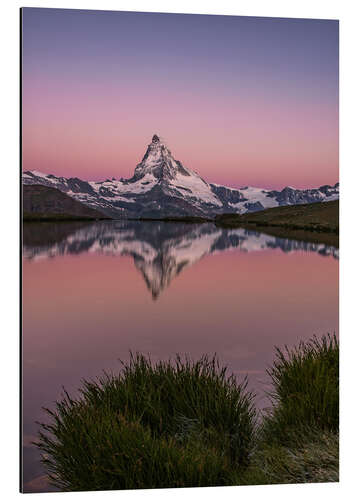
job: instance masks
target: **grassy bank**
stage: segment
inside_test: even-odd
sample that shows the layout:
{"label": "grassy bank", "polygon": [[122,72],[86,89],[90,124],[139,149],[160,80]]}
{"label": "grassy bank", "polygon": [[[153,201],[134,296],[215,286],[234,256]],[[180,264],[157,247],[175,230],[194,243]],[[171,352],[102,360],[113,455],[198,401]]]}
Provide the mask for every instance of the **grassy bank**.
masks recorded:
{"label": "grassy bank", "polygon": [[43,460],[52,484],[63,490],[94,490],[280,483],[331,481],[338,481],[338,344],[336,338],[328,336],[301,344],[293,350],[277,351],[276,361],[269,371],[272,383],[272,408],[258,421],[253,396],[247,389],[246,381],[240,382],[233,376],[228,376],[225,368],[221,368],[215,358],[204,357],[197,362],[178,358],[173,362],[160,362],[155,364],[142,355],[133,356],[118,375],[106,375],[95,381],[84,381],[79,399],[74,400],[68,394],[58,402],[54,411],[48,411],[50,423],[42,424],[38,446],[43,454]]}
{"label": "grassy bank", "polygon": [[329,202],[304,204],[299,205],[276,207],[257,212],[239,215],[235,214],[225,214],[217,216],[215,220],[216,225],[227,228],[240,227],[254,228],[277,236],[308,240],[305,238],[315,239],[315,241],[324,243],[330,240],[338,244],[339,222],[339,200]]}

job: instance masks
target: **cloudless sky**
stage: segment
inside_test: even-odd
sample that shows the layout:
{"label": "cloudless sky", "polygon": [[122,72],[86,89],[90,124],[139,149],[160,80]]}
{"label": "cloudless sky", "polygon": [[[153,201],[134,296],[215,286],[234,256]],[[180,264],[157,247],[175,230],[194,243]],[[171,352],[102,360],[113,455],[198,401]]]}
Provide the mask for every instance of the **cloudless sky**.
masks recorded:
{"label": "cloudless sky", "polygon": [[208,181],[234,186],[252,185],[275,188],[287,186],[309,187],[338,182],[338,21],[324,20],[266,18],[26,8],[23,14],[23,169],[93,180],[109,178],[131,177],[154,133],[162,136],[176,159],[197,172]]}

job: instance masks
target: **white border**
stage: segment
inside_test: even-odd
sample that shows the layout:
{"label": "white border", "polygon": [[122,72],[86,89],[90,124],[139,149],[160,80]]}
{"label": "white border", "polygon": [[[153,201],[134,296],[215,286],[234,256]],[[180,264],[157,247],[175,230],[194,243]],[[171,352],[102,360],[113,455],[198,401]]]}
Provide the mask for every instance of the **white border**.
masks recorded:
{"label": "white border", "polygon": [[[5,499],[19,498],[18,487],[18,405],[19,401],[18,384],[18,277],[18,147],[19,143],[18,134],[18,57],[19,7],[44,7],[196,13],[286,17],[340,19],[340,59],[341,63],[340,138],[341,152],[340,156],[342,196],[341,205],[342,222],[341,243],[341,337],[342,341],[341,358],[341,484],[285,486],[239,487],[200,489],[80,493],[68,493],[65,498],[113,498],[119,495],[125,499],[183,498],[212,499],[219,495],[227,499],[240,498],[254,500],[261,497],[294,500],[303,496],[307,499],[322,495],[324,499],[349,498],[356,489],[355,480],[356,414],[354,410],[356,397],[354,368],[357,349],[354,309],[355,305],[356,273],[355,257],[356,241],[354,230],[357,192],[356,123],[357,110],[356,105],[357,79],[356,63],[357,31],[357,9],[354,0],[300,0],[290,1],[266,0],[230,1],[222,0],[218,2],[193,0],[167,1],[150,0],[144,1],[75,0],[67,1],[28,1],[7,0],[2,2],[0,20],[1,54],[1,154],[0,191],[2,223],[1,257],[2,269],[1,281],[3,326],[2,331],[1,393],[2,399],[1,412],[1,472],[2,479],[1,490]],[[41,498],[47,498],[49,494],[41,494]]]}

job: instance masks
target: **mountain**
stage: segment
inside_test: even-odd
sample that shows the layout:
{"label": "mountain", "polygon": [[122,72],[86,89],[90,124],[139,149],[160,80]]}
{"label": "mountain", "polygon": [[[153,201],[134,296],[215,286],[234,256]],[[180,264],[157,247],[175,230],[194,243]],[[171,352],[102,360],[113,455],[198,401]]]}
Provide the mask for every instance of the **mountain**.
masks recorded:
{"label": "mountain", "polygon": [[207,182],[195,172],[182,165],[180,161],[174,159],[171,152],[160,138],[155,133],[142,160],[136,167],[133,176],[129,179],[114,179],[97,182],[71,178],[60,177],[35,171],[27,171],[23,173],[23,184],[39,184],[56,188],[84,204],[115,218],[155,218],[189,216],[212,217],[224,213],[244,213],[258,211],[273,207],[335,200],[339,198],[339,183],[333,186],[325,185],[318,188],[300,190],[288,186],[280,191],[251,187],[231,188]]}
{"label": "mountain", "polygon": [[36,228],[29,228],[25,226],[23,235],[24,247],[23,253],[25,258],[34,260],[69,254],[91,253],[108,255],[114,257],[131,256],[137,269],[141,274],[154,300],[167,288],[175,277],[207,255],[232,250],[244,252],[256,252],[274,249],[290,252],[299,250],[316,252],[323,256],[338,258],[338,249],[333,246],[317,243],[291,240],[256,232],[242,228],[228,229],[220,228],[211,223],[196,224],[128,221],[109,221],[105,222],[87,223],[81,225],[76,223],[66,223],[46,225],[38,224]]}
{"label": "mountain", "polygon": [[23,214],[24,220],[51,220],[86,219],[88,220],[108,218],[104,214],[83,204],[55,188],[42,185],[25,185],[23,188]]}

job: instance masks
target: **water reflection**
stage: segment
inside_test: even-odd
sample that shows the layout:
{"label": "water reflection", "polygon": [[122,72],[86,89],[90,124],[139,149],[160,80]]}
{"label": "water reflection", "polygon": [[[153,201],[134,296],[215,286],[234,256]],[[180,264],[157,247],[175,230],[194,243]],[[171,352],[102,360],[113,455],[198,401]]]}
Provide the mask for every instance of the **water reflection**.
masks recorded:
{"label": "water reflection", "polygon": [[316,252],[320,255],[338,258],[338,249],[329,245],[286,239],[241,228],[235,229],[226,229],[218,228],[212,223],[198,224],[128,221],[106,221],[91,223],[38,223],[24,224],[23,238],[24,244],[23,257],[33,260],[48,258],[69,254],[98,253],[114,256],[131,256],[137,268],[141,273],[154,300],[169,286],[171,281],[186,268],[201,260],[204,256],[233,249],[243,252],[255,252],[270,249],[279,249],[286,253],[299,250],[310,252]]}

